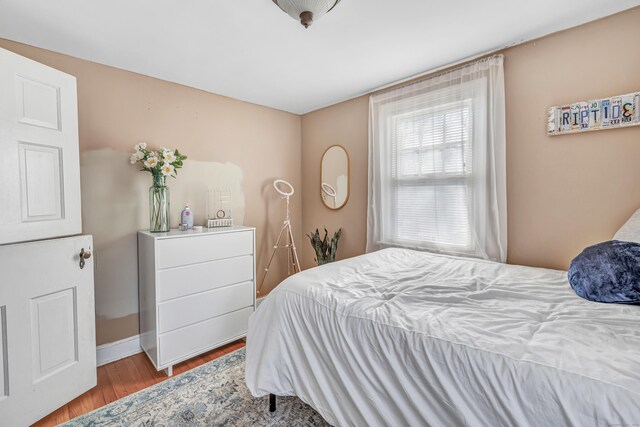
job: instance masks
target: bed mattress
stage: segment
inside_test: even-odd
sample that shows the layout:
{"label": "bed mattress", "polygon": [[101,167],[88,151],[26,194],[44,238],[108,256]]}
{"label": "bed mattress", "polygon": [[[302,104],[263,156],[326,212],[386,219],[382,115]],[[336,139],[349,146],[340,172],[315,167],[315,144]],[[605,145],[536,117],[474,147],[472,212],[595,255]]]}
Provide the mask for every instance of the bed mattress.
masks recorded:
{"label": "bed mattress", "polygon": [[330,424],[342,426],[614,426],[640,425],[640,306],[601,304],[580,299],[570,287],[564,271],[533,268],[398,249],[384,250],[311,269],[290,277],[270,293],[250,319],[247,341],[246,383],[253,395],[296,395],[319,412]]}

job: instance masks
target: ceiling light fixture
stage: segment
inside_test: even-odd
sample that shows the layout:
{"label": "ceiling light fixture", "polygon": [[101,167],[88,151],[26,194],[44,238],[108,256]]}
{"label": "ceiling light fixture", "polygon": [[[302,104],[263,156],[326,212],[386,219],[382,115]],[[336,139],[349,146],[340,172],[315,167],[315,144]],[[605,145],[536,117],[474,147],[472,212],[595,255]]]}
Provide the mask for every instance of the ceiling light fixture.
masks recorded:
{"label": "ceiling light fixture", "polygon": [[299,20],[302,25],[307,28],[316,20],[320,19],[324,15],[330,11],[338,4],[340,0],[273,0],[274,3],[294,19]]}

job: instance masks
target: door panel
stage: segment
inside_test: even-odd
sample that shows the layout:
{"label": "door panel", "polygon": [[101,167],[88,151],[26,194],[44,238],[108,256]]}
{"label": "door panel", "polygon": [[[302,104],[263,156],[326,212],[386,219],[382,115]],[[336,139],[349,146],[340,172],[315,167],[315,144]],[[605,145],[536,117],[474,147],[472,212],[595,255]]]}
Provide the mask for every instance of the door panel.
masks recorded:
{"label": "door panel", "polygon": [[78,236],[35,242],[0,246],[0,304],[5,311],[3,335],[6,351],[4,361],[8,378],[4,399],[0,398],[0,424],[14,426],[29,425],[96,385],[96,356],[94,318],[93,258],[87,259],[84,269],[79,268],[79,254],[81,249],[92,250],[92,236]]}
{"label": "door panel", "polygon": [[63,219],[62,210],[64,200],[61,185],[62,154],[60,147],[45,146],[20,142],[19,146],[20,154],[20,166],[22,213],[22,222],[32,221],[53,220]]}
{"label": "door panel", "polygon": [[31,334],[33,346],[33,365],[34,383],[38,382],[52,374],[67,367],[71,364],[77,362],[77,349],[76,298],[75,293],[76,287],[31,299]]}
{"label": "door panel", "polygon": [[18,75],[16,79],[17,110],[18,122],[43,127],[60,131],[60,88],[56,86],[43,83]]}
{"label": "door panel", "polygon": [[74,77],[0,48],[0,145],[0,206],[0,244],[4,244],[77,234],[81,233],[80,183],[76,81]]}

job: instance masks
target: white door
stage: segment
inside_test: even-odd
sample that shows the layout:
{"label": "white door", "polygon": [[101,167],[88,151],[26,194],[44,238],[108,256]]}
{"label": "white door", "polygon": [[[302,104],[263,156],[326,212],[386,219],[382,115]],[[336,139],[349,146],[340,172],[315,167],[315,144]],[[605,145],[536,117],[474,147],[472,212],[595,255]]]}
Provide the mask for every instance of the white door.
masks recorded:
{"label": "white door", "polygon": [[86,259],[84,268],[80,268],[80,252],[92,250],[92,236],[77,236],[50,240],[0,246],[0,425],[8,427],[29,425],[96,385],[96,361],[94,316],[93,257]]}
{"label": "white door", "polygon": [[80,181],[76,82],[75,77],[0,48],[0,244],[27,241],[81,233]]}
{"label": "white door", "polygon": [[74,77],[0,48],[0,426],[27,426],[63,405],[96,384],[95,321],[92,257],[85,259],[83,269],[80,265],[80,252],[90,253],[92,246],[91,235],[34,241],[44,239],[81,233],[81,223],[76,82]]}

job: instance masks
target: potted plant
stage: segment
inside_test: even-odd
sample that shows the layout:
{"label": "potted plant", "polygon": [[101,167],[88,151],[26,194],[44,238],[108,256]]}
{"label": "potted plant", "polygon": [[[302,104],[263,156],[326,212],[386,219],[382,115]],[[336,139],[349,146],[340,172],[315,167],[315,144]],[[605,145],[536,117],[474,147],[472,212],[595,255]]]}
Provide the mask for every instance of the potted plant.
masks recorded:
{"label": "potted plant", "polygon": [[324,228],[324,236],[322,239],[318,229],[315,230],[315,233],[307,234],[310,240],[311,244],[315,251],[316,255],[314,259],[319,266],[334,261],[336,256],[338,244],[341,234],[341,228],[336,232],[334,234],[331,240],[328,239],[328,232],[326,228]]}

